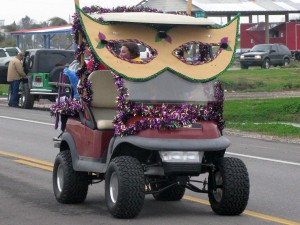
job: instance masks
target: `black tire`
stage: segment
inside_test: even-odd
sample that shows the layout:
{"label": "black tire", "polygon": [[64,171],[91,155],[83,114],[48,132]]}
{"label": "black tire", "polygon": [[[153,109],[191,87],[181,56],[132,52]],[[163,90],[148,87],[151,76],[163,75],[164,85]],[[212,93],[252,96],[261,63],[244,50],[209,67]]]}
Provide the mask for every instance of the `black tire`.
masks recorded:
{"label": "black tire", "polygon": [[174,186],[162,192],[153,194],[154,199],[160,201],[177,201],[181,200],[184,195],[185,191],[185,187],[177,185]]}
{"label": "black tire", "polygon": [[[246,207],[248,202],[250,189],[249,178],[246,166],[240,159],[227,157],[219,159],[216,166],[215,176],[214,177],[210,171],[209,178],[209,185],[208,183],[209,191],[209,199],[212,210],[217,214],[222,215],[240,215],[244,211]],[[213,190],[213,181],[216,185],[216,190]]]}
{"label": "black tire", "polygon": [[20,107],[26,109],[32,109],[34,104],[34,96],[30,94],[30,90],[29,85],[28,83],[21,83],[22,87],[22,91],[20,97],[19,104],[20,102]]}
{"label": "black tire", "polygon": [[290,63],[290,59],[289,58],[285,58],[283,62],[283,66],[288,66]]}
{"label": "black tire", "polygon": [[105,193],[106,203],[109,211],[114,217],[119,218],[132,218],[138,215],[142,208],[144,203],[145,193],[145,180],[142,166],[138,160],[132,157],[126,156],[121,156],[113,159],[110,163],[107,170],[105,178]]}
{"label": "black tire", "polygon": [[270,69],[271,65],[271,63],[269,59],[266,59],[263,61],[262,68],[266,69]]}
{"label": "black tire", "polygon": [[248,69],[248,66],[243,64],[241,64],[241,69]]}
{"label": "black tire", "polygon": [[78,203],[82,203],[86,198],[88,191],[89,180],[88,179],[88,174],[83,172],[77,172],[73,170],[72,163],[71,152],[66,150],[59,153],[56,157],[54,165],[53,174],[53,186],[54,194],[58,202],[66,204]]}

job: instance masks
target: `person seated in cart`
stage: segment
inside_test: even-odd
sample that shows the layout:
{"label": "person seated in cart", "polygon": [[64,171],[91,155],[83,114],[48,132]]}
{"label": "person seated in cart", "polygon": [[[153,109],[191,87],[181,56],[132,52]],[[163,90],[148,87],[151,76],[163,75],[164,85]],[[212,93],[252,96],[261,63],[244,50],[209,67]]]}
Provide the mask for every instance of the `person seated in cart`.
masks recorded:
{"label": "person seated in cart", "polygon": [[139,48],[137,44],[133,42],[126,42],[122,44],[120,52],[120,57],[126,59],[128,59],[134,61],[143,61],[140,58],[140,52]]}

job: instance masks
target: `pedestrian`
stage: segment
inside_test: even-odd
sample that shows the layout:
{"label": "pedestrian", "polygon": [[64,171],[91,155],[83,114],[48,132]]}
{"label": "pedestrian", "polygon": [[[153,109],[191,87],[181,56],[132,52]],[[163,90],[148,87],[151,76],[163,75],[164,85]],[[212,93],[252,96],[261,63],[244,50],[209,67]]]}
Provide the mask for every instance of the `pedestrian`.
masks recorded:
{"label": "pedestrian", "polygon": [[26,75],[23,69],[22,64],[23,56],[24,58],[23,53],[19,53],[15,56],[17,57],[12,58],[9,63],[7,75],[7,82],[11,83],[10,84],[9,90],[10,92],[10,97],[8,105],[11,107],[18,107],[19,101],[18,94],[20,81],[23,77],[24,79]]}
{"label": "pedestrian", "polygon": [[120,57],[123,58],[128,59],[134,61],[143,61],[140,58],[140,52],[139,48],[137,44],[133,42],[125,42],[124,44],[123,42],[120,53]]}

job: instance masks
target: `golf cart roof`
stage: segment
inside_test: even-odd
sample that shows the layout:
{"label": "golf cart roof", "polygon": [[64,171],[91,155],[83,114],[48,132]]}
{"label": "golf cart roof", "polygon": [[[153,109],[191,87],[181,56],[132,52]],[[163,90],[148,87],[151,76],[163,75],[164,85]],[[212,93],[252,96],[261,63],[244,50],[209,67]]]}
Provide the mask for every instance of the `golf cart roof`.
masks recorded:
{"label": "golf cart roof", "polygon": [[207,26],[214,25],[216,23],[206,18],[197,18],[189,16],[184,15],[180,15],[161,13],[139,12],[128,12],[124,13],[104,13],[100,14],[94,13],[89,15],[95,19],[102,18],[104,21],[109,22],[118,22],[133,23],[156,24],[179,25],[203,25]]}

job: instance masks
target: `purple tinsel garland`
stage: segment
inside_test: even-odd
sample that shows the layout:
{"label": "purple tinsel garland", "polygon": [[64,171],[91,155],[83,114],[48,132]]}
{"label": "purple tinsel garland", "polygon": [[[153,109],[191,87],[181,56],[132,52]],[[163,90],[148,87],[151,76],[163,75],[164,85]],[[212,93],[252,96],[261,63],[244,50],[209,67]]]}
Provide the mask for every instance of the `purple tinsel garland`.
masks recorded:
{"label": "purple tinsel garland", "polygon": [[[216,82],[215,87],[215,93],[214,95],[217,101],[208,103],[207,105],[186,104],[174,105],[164,104],[159,106],[138,104],[126,101],[128,94],[127,90],[124,86],[124,81],[122,77],[116,74],[114,74],[115,83],[120,94],[117,98],[118,106],[118,112],[113,121],[115,129],[115,135],[125,136],[126,135],[133,135],[142,130],[149,129],[173,129],[190,125],[198,120],[211,121],[215,121],[220,131],[222,131],[224,127],[224,121],[222,116],[224,96],[222,87],[219,81]],[[138,116],[144,117],[144,119],[136,122],[133,125],[125,126],[129,119]]]}
{"label": "purple tinsel garland", "polygon": [[50,109],[51,110],[50,112],[51,116],[55,116],[58,113],[62,115],[75,116],[81,109],[82,111],[82,106],[80,102],[66,97],[64,101],[59,104],[53,104]]}

